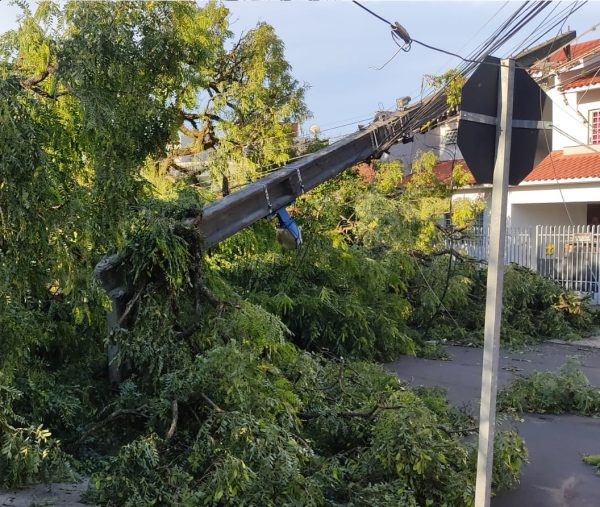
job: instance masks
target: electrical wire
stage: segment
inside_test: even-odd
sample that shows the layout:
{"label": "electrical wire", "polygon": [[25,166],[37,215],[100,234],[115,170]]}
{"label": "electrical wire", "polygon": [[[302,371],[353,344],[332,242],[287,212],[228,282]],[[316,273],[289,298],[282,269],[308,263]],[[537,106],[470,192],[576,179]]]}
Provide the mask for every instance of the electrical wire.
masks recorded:
{"label": "electrical wire", "polygon": [[[552,155],[552,147],[548,139],[546,129],[542,129],[547,148],[549,153],[549,157],[555,179],[555,183],[559,191],[560,196],[565,209],[565,211],[571,225],[572,227],[574,223],[567,204],[563,193],[562,188],[559,183],[558,176]],[[540,118],[544,117],[543,116],[543,112],[542,95],[540,92],[539,101],[539,106]],[[559,29],[558,33],[561,32],[568,17],[567,15],[564,19]],[[571,9],[571,14],[573,11]]]}
{"label": "electrical wire", "polygon": [[562,135],[566,137],[572,141],[578,146],[587,148],[590,151],[596,153],[600,153],[600,149],[597,148],[592,145],[587,144],[587,143],[577,139],[571,134],[563,130],[555,125],[553,125],[553,129]]}
{"label": "electrical wire", "polygon": [[[477,60],[472,58],[464,57],[456,53],[443,49],[413,38],[409,36],[407,32],[397,23],[393,23],[379,15],[356,0],[352,2],[373,16],[390,26],[392,38],[402,51],[409,51],[413,42],[426,48],[458,58],[466,63],[477,63],[475,64],[486,63],[481,59]],[[540,6],[535,9],[529,14],[530,18],[526,18],[520,23],[526,23],[551,2],[547,1],[545,2],[539,2]]]}
{"label": "electrical wire", "polygon": [[[512,38],[548,6],[551,2],[526,2],[518,7],[515,12],[511,14],[507,20],[497,27],[495,31],[465,58],[455,53],[449,52],[452,56],[459,57],[464,63],[459,69],[464,76],[470,72],[489,54]],[[386,138],[380,142],[385,146],[411,132],[418,130],[419,126],[433,119],[439,120],[451,113],[446,103],[445,95],[442,91],[438,91],[424,98],[411,109],[411,118],[398,131],[394,131]],[[399,25],[395,25],[358,2],[353,0],[357,5],[391,27],[393,36],[396,43],[400,44],[401,37],[396,30]],[[334,130],[358,123],[357,121],[322,130],[322,132]],[[538,26],[543,25],[548,16]],[[441,49],[431,46],[434,50]],[[335,137],[345,137],[345,134]]]}
{"label": "electrical wire", "polygon": [[411,41],[412,42],[429,49],[451,56],[458,58],[464,62],[469,63],[476,63],[478,64],[483,63],[487,63],[482,61],[466,58],[456,53],[433,46],[413,38]]}
{"label": "electrical wire", "polygon": [[[556,16],[558,19],[551,20],[537,28],[523,41],[519,43],[512,53],[513,55],[525,51],[530,48],[558,26],[560,25],[560,28],[556,36],[557,38],[560,34],[567,19],[573,14],[584,6],[588,0],[581,2],[576,1],[562,9]],[[533,41],[528,39],[537,36]],[[552,11],[556,10],[557,6],[556,5]],[[560,49],[557,44],[556,50]]]}
{"label": "electrical wire", "polygon": [[392,23],[368,8],[357,1],[353,0],[353,3],[360,7],[375,17],[384,22],[392,27],[394,26],[393,23]]}
{"label": "electrical wire", "polygon": [[518,47],[525,44],[529,39],[536,36],[538,31],[541,29],[552,15],[558,8],[560,4],[556,4],[551,10],[536,27],[532,31],[524,40],[518,43],[517,47],[516,47],[508,52],[513,55],[518,51],[517,48]]}
{"label": "electrical wire", "polygon": [[394,60],[397,55],[402,51],[402,47],[400,47],[385,63],[378,67],[370,66],[371,69],[378,71],[380,71],[387,66],[390,62]]}

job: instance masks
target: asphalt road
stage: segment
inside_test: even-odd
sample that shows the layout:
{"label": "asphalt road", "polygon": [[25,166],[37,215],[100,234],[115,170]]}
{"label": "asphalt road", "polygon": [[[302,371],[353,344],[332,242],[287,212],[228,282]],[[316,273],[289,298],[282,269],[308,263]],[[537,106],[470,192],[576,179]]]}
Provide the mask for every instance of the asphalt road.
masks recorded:
{"label": "asphalt road", "polygon": [[[520,487],[516,490],[499,494],[492,502],[492,507],[600,507],[600,478],[591,466],[585,465],[581,460],[582,454],[600,454],[600,419],[567,415],[563,416],[529,415],[521,422],[515,423],[529,450],[529,464],[524,465]],[[478,414],[478,399],[480,395],[482,348],[447,347],[450,360],[429,360],[404,356],[397,361],[385,366],[413,385],[440,386],[447,390],[449,400],[456,405],[465,407],[473,414]],[[555,370],[561,366],[572,356],[578,360],[592,385],[600,386],[600,349],[550,343],[546,343],[524,352],[501,352],[499,376],[499,386],[506,385],[515,374],[525,374],[535,371]]]}

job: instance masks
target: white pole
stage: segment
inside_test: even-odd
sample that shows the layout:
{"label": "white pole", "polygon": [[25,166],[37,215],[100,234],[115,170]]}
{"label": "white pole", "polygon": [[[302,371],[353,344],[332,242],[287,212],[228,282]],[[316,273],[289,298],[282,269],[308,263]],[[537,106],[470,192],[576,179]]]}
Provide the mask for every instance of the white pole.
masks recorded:
{"label": "white pole", "polygon": [[499,352],[504,266],[504,254],[506,230],[506,211],[511,143],[512,117],[515,65],[514,60],[501,60],[499,90],[497,135],[498,139],[493,182],[486,303],[483,358],[477,470],[475,501],[475,507],[490,507],[496,411],[496,404]]}

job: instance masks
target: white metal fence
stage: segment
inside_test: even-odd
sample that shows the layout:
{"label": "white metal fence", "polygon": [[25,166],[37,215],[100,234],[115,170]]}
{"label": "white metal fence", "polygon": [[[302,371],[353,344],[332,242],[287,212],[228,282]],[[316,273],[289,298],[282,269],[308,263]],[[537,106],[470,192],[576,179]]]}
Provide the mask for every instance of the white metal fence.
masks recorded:
{"label": "white metal fence", "polygon": [[[521,228],[512,227],[507,229],[505,253],[505,262],[512,262],[525,266],[559,282],[567,289],[590,294],[595,304],[600,304],[600,226],[544,226]],[[454,244],[454,247],[479,260],[487,260],[489,244],[489,228],[475,228],[467,239]]]}

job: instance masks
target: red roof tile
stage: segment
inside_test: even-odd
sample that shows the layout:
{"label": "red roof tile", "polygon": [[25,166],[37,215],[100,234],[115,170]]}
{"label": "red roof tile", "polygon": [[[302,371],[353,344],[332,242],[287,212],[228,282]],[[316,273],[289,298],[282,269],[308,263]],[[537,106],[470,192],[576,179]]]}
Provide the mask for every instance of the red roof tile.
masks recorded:
{"label": "red roof tile", "polygon": [[542,160],[525,179],[525,181],[535,181],[561,179],[570,179],[579,178],[600,177],[600,153],[592,153],[565,155],[562,150],[552,152]]}
{"label": "red roof tile", "polygon": [[356,171],[359,176],[367,183],[373,183],[375,176],[375,170],[372,164],[364,163],[364,162],[356,166]]}
{"label": "red roof tile", "polygon": [[[597,47],[600,47],[600,39],[594,39],[592,40],[570,45],[571,61],[579,58],[587,53],[591,50]],[[566,48],[562,48],[550,55],[549,59],[552,63],[559,64],[565,63],[567,60],[567,55],[565,51]]]}
{"label": "red roof tile", "polygon": [[[542,181],[547,180],[585,178],[595,177],[600,178],[600,153],[592,153],[564,155],[562,150],[554,151],[542,160],[525,179],[524,181]],[[445,182],[449,180],[452,168],[452,160],[439,162],[434,168],[434,172],[440,181]],[[465,161],[461,159],[455,161],[455,164],[461,164],[470,174],[471,172]],[[471,173],[469,184],[472,185],[476,183]],[[404,179],[402,183],[406,183],[412,175],[408,174]]]}
{"label": "red roof tile", "polygon": [[561,86],[562,89],[565,90],[583,86],[590,86],[596,84],[600,84],[600,74],[598,71],[594,71],[586,76],[567,83]]}
{"label": "red roof tile", "polygon": [[[453,168],[460,164],[469,173],[470,177],[468,184],[472,185],[476,183],[466,163],[463,159],[458,159],[454,161],[451,160],[441,161],[432,169],[434,173],[440,182],[448,182],[451,176]],[[413,173],[410,173],[403,178],[402,183],[403,184],[407,183],[411,178]]]}

